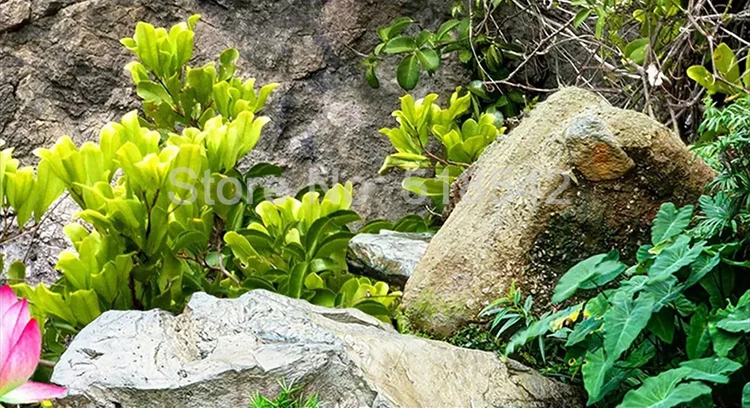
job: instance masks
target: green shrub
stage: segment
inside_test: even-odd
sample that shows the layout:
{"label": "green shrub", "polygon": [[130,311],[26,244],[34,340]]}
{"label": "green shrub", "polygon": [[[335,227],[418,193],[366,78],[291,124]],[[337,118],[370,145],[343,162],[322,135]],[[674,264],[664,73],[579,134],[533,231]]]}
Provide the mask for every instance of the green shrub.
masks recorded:
{"label": "green shrub", "polygon": [[[461,87],[451,97],[447,109],[442,109],[436,102],[438,95],[430,94],[416,102],[410,94],[401,98],[401,109],[393,112],[400,127],[380,129],[381,133],[387,136],[397,153],[387,156],[380,170],[381,175],[394,167],[409,171],[421,169],[431,170],[437,175],[433,178],[411,177],[405,178],[402,185],[404,189],[419,195],[432,197],[436,203],[443,203],[452,182],[479,157],[489,144],[505,131],[504,127],[498,128],[495,122],[495,116],[487,113],[463,120],[471,106],[471,94],[461,95]],[[440,142],[440,152],[432,152],[434,141]]]}
{"label": "green shrub", "polygon": [[[670,202],[663,205],[654,222],[651,243],[640,248],[637,255],[638,263],[630,267],[620,262],[616,251],[591,257],[570,269],[560,280],[554,292],[553,303],[566,302],[572,295],[581,296],[581,291],[594,291],[594,297],[555,313],[548,313],[512,338],[506,349],[508,355],[532,339],[546,335],[564,344],[571,373],[580,373],[591,404],[600,403],[609,406],[627,407],[658,406],[669,407],[685,404],[692,406],[732,406],[739,403],[750,369],[748,334],[750,330],[750,288],[744,269],[735,269],[730,257],[737,248],[721,243],[712,245],[690,235],[695,231],[685,231],[691,222],[692,206],[676,209]],[[562,322],[572,320],[574,324],[567,328]]]}
{"label": "green shrub", "polygon": [[399,86],[407,92],[415,89],[424,71],[431,76],[436,73],[447,56],[454,55],[471,72],[471,79],[466,85],[474,112],[487,111],[501,119],[518,116],[532,100],[520,90],[500,83],[510,75],[514,68],[524,57],[524,48],[517,43],[508,40],[506,36],[495,31],[490,19],[502,1],[496,0],[476,0],[476,7],[466,10],[462,4],[455,4],[451,10],[452,18],[442,23],[436,31],[423,28],[419,23],[408,17],[399,17],[388,26],[380,27],[377,31],[380,42],[364,60],[365,78],[370,86],[377,88],[381,85],[375,71],[383,60],[398,59],[396,78]]}
{"label": "green shrub", "polygon": [[223,238],[234,254],[236,265],[246,277],[242,285],[246,288],[261,288],[278,292],[293,298],[304,298],[315,304],[331,307],[355,307],[385,320],[390,321],[391,309],[402,293],[392,292],[385,282],[375,282],[363,277],[358,278],[347,272],[346,256],[349,240],[355,235],[346,228],[346,224],[361,220],[357,214],[349,210],[352,200],[352,185],[348,182],[346,186],[336,185],[321,198],[317,191],[306,192],[300,200],[290,197],[260,203],[255,210],[256,218],[245,228],[227,233]]}
{"label": "green shrub", "polygon": [[[235,167],[238,161],[254,147],[268,118],[254,115],[264,106],[264,94],[275,86],[267,86],[259,98],[250,86],[238,92],[228,90],[228,84],[240,82],[225,72],[233,72],[234,60],[221,61],[222,76],[213,75],[213,62],[196,71],[186,65],[193,54],[193,27],[198,17],[191,17],[190,22],[176,25],[169,31],[139,22],[134,38],[122,41],[140,60],[129,64],[139,94],[144,100],[144,110],[153,122],[139,117],[136,111],[126,114],[119,123],[111,123],[102,129],[98,143],[87,142],[79,148],[67,137],[60,138],[52,148],[34,151],[40,159],[37,171],[60,183],[82,210],[75,215],[92,228],[90,232],[83,224],[73,223],[64,228],[75,250],[62,252],[56,266],[62,273],[63,279],[51,288],[40,285],[33,289],[23,284],[14,288],[30,300],[38,312],[63,322],[70,327],[80,329],[104,311],[111,309],[151,309],[180,310],[191,290],[205,290],[211,293],[223,293],[231,274],[218,274],[207,284],[191,287],[190,283],[202,281],[213,270],[204,267],[207,258],[217,255],[208,243],[227,226],[232,227],[244,210],[244,204],[229,206],[216,201],[219,193],[232,198],[238,193],[230,182],[221,192],[214,188],[225,178],[240,175]],[[201,264],[180,256],[185,250],[199,248],[202,255]],[[231,114],[223,115],[224,106],[231,106]]]}
{"label": "green shrub", "polygon": [[[263,162],[242,173],[238,168],[239,161],[253,149],[270,119],[259,115],[276,84],[265,85],[256,91],[254,79],[243,81],[234,75],[238,52],[232,48],[221,53],[218,64],[212,62],[197,68],[188,65],[193,53],[193,29],[199,17],[194,16],[168,30],[138,22],[134,36],[121,41],[138,59],[128,65],[146,117],[134,110],[101,130],[99,141],[76,146],[67,136],[58,140],[53,147],[34,151],[40,159],[37,168],[19,168],[10,148],[0,152],[0,203],[6,223],[14,214],[20,235],[39,224],[53,201],[65,190],[80,208],[75,221],[63,228],[74,249],[61,253],[56,266],[63,276],[52,286],[17,283],[12,287],[19,295],[30,300],[35,317],[45,323],[45,358],[54,360],[64,349],[65,337],[80,330],[104,311],[159,308],[179,313],[192,292],[203,291],[217,296],[236,297],[251,289],[262,288],[330,307],[355,307],[388,321],[400,295],[382,282],[375,282],[348,273],[345,258],[348,242],[353,235],[346,225],[361,218],[349,209],[352,201],[352,184],[337,185],[325,193],[310,192],[298,198],[276,198],[263,188],[252,188],[250,179],[281,174],[282,168]],[[16,282],[23,279],[23,264],[13,263],[11,271]],[[7,233],[11,228],[6,224],[0,243],[16,236]]]}

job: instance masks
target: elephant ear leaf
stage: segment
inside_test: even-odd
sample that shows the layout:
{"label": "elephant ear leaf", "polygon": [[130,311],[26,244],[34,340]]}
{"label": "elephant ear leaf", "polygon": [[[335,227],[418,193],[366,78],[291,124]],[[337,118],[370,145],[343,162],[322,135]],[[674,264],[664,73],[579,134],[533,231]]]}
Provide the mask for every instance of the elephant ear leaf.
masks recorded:
{"label": "elephant ear leaf", "polygon": [[616,250],[609,253],[596,255],[581,262],[576,265],[563,275],[555,289],[554,295],[552,299],[554,303],[562,302],[574,294],[577,290],[582,289],[588,290],[600,287],[614,279],[622,273],[626,269],[626,265],[619,262],[619,254]]}
{"label": "elephant ear leaf", "polygon": [[613,360],[605,358],[604,350],[600,348],[597,352],[587,352],[585,362],[582,368],[582,372],[584,380],[584,385],[589,397],[588,404],[592,404],[599,400],[601,395],[603,386],[608,372],[613,368]]}
{"label": "elephant ear leaf", "polygon": [[717,327],[728,332],[735,333],[750,333],[750,289],[739,299],[736,306],[731,306],[728,314],[716,324]]}
{"label": "elephant ear leaf", "polygon": [[611,306],[603,316],[605,336],[604,341],[604,348],[607,353],[609,359],[616,360],[627,350],[638,336],[642,330],[646,327],[651,316],[654,305],[654,299],[649,295],[641,295],[636,299],[632,299],[630,294],[625,292],[617,292],[611,302]]}
{"label": "elephant ear leaf", "polygon": [[654,221],[652,229],[652,242],[654,246],[663,241],[673,237],[683,232],[687,228],[690,223],[693,210],[693,206],[689,205],[681,208],[678,210],[673,203],[664,203],[661,207]]}
{"label": "elephant ear leaf", "polygon": [[687,376],[688,379],[706,381],[723,384],[729,383],[729,379],[728,375],[736,371],[742,367],[741,364],[726,358],[709,357],[707,358],[690,360],[681,363],[680,367],[690,368],[691,372]]}
{"label": "elephant ear leaf", "polygon": [[697,381],[680,384],[689,375],[690,369],[683,367],[666,371],[655,377],[646,378],[641,386],[628,392],[621,403],[617,408],[630,408],[655,407],[668,408],[677,406],[681,404],[686,404],[702,396],[711,394],[711,388],[704,384]]}

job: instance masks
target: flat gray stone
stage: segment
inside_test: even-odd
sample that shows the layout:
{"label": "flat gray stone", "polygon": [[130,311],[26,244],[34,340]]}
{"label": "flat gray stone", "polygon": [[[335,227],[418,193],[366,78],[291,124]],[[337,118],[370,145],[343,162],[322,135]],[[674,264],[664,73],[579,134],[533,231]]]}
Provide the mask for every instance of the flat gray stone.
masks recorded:
{"label": "flat gray stone", "polygon": [[504,365],[493,353],[458,348],[449,344],[397,333],[393,328],[357,310],[328,309],[261,290],[255,290],[237,299],[218,299],[202,293],[195,294],[183,315],[175,316],[162,311],[112,311],[105,313],[80,332],[55,367],[52,381],[69,388],[69,396],[56,402],[56,406],[83,408],[147,407],[212,408],[245,407],[257,391],[272,398],[279,392],[279,380],[302,387],[306,394],[318,393],[321,407],[560,407],[583,406],[577,389],[548,379],[514,361]]}
{"label": "flat gray stone", "polygon": [[349,244],[350,255],[349,260],[350,267],[354,272],[386,282],[391,285],[403,288],[409,278],[427,249],[427,245],[433,234],[425,233],[404,233],[384,230],[377,234],[359,234],[352,239]]}

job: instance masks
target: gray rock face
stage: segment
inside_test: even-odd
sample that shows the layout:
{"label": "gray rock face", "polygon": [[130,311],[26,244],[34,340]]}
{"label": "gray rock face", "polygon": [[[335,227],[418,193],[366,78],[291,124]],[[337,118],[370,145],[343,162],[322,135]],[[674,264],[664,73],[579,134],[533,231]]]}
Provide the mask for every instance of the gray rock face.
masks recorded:
{"label": "gray rock face", "polygon": [[[379,128],[393,125],[392,111],[398,108],[401,92],[395,81],[395,66],[382,66],[381,89],[373,90],[365,83],[357,52],[368,52],[377,41],[376,28],[402,15],[409,15],[433,29],[449,16],[450,0],[391,1],[355,0],[219,0],[209,1],[187,0],[12,0],[0,2],[0,110],[0,136],[25,164],[34,163],[33,148],[52,145],[59,136],[69,135],[78,143],[97,139],[101,127],[139,106],[129,75],[123,68],[133,57],[117,40],[131,35],[138,20],[169,27],[195,13],[203,15],[196,32],[195,66],[216,58],[226,47],[237,47],[241,56],[238,72],[243,78],[256,77],[259,83],[281,82],[264,113],[273,119],[245,166],[261,162],[274,162],[287,168],[284,177],[271,183],[276,191],[285,195],[314,182],[331,185],[339,181],[355,180],[355,208],[366,218],[398,218],[421,207],[408,203],[401,193],[400,173],[380,177],[377,173],[383,159],[392,149],[388,139],[377,132]],[[463,71],[447,65],[435,79],[423,78],[419,92],[449,92],[462,81]],[[0,250],[9,256],[26,250],[27,246]],[[55,276],[52,268],[37,272],[31,268],[28,273]],[[32,250],[42,255],[42,250],[35,243]],[[45,263],[55,264],[55,255]]]}
{"label": "gray rock face", "polygon": [[504,365],[492,353],[458,348],[444,343],[398,334],[391,328],[357,310],[327,309],[257,289],[235,300],[222,300],[203,294],[195,294],[184,313],[176,317],[161,311],[137,312],[107,312],[84,329],[74,340],[55,368],[52,381],[68,387],[69,395],[55,404],[64,407],[90,408],[139,407],[223,408],[245,406],[256,392],[275,397],[279,389],[278,381],[303,386],[306,393],[318,393],[322,407],[567,407],[584,406],[576,389],[548,379],[514,361]]}
{"label": "gray rock face", "polygon": [[403,288],[409,278],[427,249],[428,243],[433,234],[424,234],[402,233],[384,230],[377,234],[359,234],[352,239],[349,244],[349,263],[351,271],[386,282],[390,285]]}
{"label": "gray rock face", "polygon": [[30,0],[10,0],[0,4],[0,32],[15,28],[25,22],[31,15],[31,4]]}

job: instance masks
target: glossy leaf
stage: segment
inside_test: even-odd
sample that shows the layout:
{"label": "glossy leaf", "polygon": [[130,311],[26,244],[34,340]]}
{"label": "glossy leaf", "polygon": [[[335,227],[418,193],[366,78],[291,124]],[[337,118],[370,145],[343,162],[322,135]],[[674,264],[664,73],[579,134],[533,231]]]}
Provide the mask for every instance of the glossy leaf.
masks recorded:
{"label": "glossy leaf", "polygon": [[611,308],[603,315],[604,323],[603,329],[605,334],[604,339],[604,348],[609,359],[616,360],[626,351],[641,332],[646,327],[651,316],[654,304],[653,297],[641,295],[634,299],[630,298],[629,295],[623,292],[617,292],[611,301]]}
{"label": "glossy leaf", "polygon": [[399,64],[397,68],[397,79],[399,84],[404,90],[409,91],[415,88],[419,80],[420,72],[420,66],[419,59],[413,54],[404,58]]}
{"label": "glossy leaf", "polygon": [[629,391],[625,396],[618,408],[669,408],[688,403],[702,396],[711,394],[711,388],[699,382],[680,383],[686,376],[687,369],[681,368],[671,370],[664,372],[657,376],[645,379],[639,388]]}
{"label": "glossy leaf", "polygon": [[671,238],[683,232],[690,222],[694,207],[690,205],[683,207],[678,210],[673,203],[667,202],[662,205],[653,223],[652,230],[652,244],[656,245],[663,241]]}

